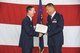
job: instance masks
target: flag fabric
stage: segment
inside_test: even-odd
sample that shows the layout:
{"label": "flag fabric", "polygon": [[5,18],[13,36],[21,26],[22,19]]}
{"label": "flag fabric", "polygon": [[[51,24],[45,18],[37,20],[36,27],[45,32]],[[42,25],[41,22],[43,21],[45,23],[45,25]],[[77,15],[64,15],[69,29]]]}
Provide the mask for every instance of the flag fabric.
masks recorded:
{"label": "flag fabric", "polygon": [[42,24],[42,2],[43,1],[39,0],[39,7],[38,18],[38,23],[41,24]]}
{"label": "flag fabric", "polygon": [[[39,7],[38,18],[38,24],[43,24],[42,21],[42,2],[43,1],[39,0]],[[39,38],[39,46],[40,52],[42,52],[44,48],[44,43],[43,36]],[[44,34],[43,33],[43,35],[44,35]]]}
{"label": "flag fabric", "polygon": [[[15,53],[15,52],[19,53],[20,50],[19,49],[18,44],[19,46],[19,41],[21,30],[21,25],[22,21],[26,15],[26,7],[29,5],[33,5],[35,7],[36,11],[36,13],[34,17],[33,18],[34,26],[37,22],[38,13],[39,9],[38,11],[39,7],[39,0],[33,0],[35,1],[31,0],[0,0],[0,53]],[[53,3],[55,6],[56,11],[57,11],[63,15],[64,17],[64,44],[62,50],[63,53],[80,53],[80,0],[60,0],[62,1],[58,0],[42,0],[43,6],[42,4],[43,10],[43,24],[46,24],[47,22],[47,14],[45,9],[45,5],[48,3]],[[44,53],[48,53],[47,38],[47,36],[43,36],[44,40]],[[39,38],[35,37],[34,38],[34,48],[38,47],[39,45]],[[36,48],[34,52],[33,50],[33,53],[37,53],[38,51]],[[12,52],[14,48],[14,50],[16,51]],[[10,48],[7,48],[8,47]]]}

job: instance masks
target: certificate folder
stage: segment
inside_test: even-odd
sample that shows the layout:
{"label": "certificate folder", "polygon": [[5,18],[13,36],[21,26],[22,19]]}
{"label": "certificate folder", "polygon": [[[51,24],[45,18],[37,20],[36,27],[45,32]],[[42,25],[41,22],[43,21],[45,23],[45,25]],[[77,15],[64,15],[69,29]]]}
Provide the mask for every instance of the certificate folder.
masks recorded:
{"label": "certificate folder", "polygon": [[37,24],[36,27],[35,31],[37,32],[46,33],[47,33],[47,31],[48,27],[45,25],[41,24]]}

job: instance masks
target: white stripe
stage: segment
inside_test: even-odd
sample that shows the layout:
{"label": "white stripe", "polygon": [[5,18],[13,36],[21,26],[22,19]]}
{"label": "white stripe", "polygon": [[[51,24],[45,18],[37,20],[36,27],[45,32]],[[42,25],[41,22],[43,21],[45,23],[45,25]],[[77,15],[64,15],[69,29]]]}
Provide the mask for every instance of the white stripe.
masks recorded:
{"label": "white stripe", "polygon": [[[42,0],[43,5],[47,4],[48,3],[52,3],[56,5],[71,5],[76,4],[80,4],[80,0]],[[12,3],[21,4],[31,4],[38,5],[39,4],[39,0],[33,0],[35,1],[31,0],[0,0],[0,2],[2,2]]]}
{"label": "white stripe", "polygon": [[65,26],[64,31],[64,43],[63,47],[80,47],[80,26]]}
{"label": "white stripe", "polygon": [[[21,25],[17,25],[5,24],[0,24],[0,45],[13,45],[14,47],[14,45],[18,46],[20,34],[21,32]],[[80,47],[80,26],[65,26],[64,29],[64,43],[63,47]],[[39,38],[35,37],[34,38],[34,46],[39,46]],[[47,37],[45,34],[44,39],[44,44],[46,48],[47,46]]]}
{"label": "white stripe", "polygon": [[20,34],[21,29],[19,28],[21,28],[20,25],[16,25],[4,24],[0,24],[0,45],[18,45]]}

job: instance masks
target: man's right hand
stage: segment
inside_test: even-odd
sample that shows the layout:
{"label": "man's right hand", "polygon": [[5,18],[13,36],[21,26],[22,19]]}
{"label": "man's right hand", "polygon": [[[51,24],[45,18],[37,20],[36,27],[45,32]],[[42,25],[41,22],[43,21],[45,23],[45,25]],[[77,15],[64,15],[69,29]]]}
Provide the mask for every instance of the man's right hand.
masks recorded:
{"label": "man's right hand", "polygon": [[41,33],[39,33],[39,37],[42,37],[44,35]]}
{"label": "man's right hand", "polygon": [[34,29],[36,29],[36,26],[34,26]]}
{"label": "man's right hand", "polygon": [[45,33],[45,35],[48,35],[48,33]]}

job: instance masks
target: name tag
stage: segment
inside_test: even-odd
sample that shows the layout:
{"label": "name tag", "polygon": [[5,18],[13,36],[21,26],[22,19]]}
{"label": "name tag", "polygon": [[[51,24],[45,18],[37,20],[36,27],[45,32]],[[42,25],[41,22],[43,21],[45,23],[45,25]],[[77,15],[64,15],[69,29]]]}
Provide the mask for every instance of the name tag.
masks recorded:
{"label": "name tag", "polygon": [[32,27],[32,25],[29,26]]}
{"label": "name tag", "polygon": [[53,23],[57,23],[57,20],[55,19],[51,22]]}

